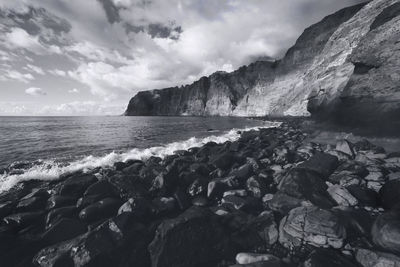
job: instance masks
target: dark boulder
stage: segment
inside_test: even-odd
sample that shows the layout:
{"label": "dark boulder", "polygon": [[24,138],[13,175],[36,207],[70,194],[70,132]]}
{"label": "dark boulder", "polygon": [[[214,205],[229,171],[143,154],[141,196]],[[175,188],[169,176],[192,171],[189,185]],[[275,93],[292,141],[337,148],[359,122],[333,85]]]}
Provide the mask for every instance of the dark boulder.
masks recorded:
{"label": "dark boulder", "polygon": [[327,186],[323,179],[316,172],[310,171],[306,169],[299,169],[295,168],[290,171],[281,181],[278,186],[279,191],[296,198],[309,200],[318,206],[323,207],[331,207],[332,203],[329,198],[326,192]]}
{"label": "dark boulder", "polygon": [[317,249],[311,253],[309,257],[305,262],[303,266],[304,267],[322,267],[320,266],[329,267],[357,267],[358,265],[350,259],[341,254],[334,250],[328,249]]}
{"label": "dark boulder", "polygon": [[62,196],[56,195],[54,195],[50,197],[47,202],[47,209],[56,209],[61,207],[73,205],[75,204],[77,200],[76,197]]}
{"label": "dark boulder", "polygon": [[167,267],[172,266],[176,267],[197,266],[211,266],[220,260],[223,256],[221,248],[221,243],[224,239],[224,229],[218,222],[216,215],[205,209],[193,207],[176,218],[167,220],[161,223],[157,229],[155,237],[149,246],[149,250],[153,267]]}
{"label": "dark boulder", "polygon": [[109,197],[113,197],[118,196],[117,191],[117,190],[111,183],[106,180],[101,180],[103,181],[99,181],[89,186],[85,192],[84,191],[84,196],[95,195],[101,196],[104,198]]}
{"label": "dark boulder", "polygon": [[6,224],[12,226],[18,227],[22,227],[32,225],[43,222],[43,212],[24,212],[26,213],[22,213],[12,214],[7,216],[3,219]]}
{"label": "dark boulder", "polygon": [[316,154],[307,161],[299,165],[298,168],[303,169],[314,172],[319,175],[321,179],[327,179],[335,170],[338,166],[339,161],[337,157],[331,155],[326,153],[317,152]]}
{"label": "dark boulder", "polygon": [[87,229],[86,225],[77,219],[73,219],[63,218],[58,221],[51,226],[42,236],[43,241],[49,244],[53,244],[68,240],[85,233]]}
{"label": "dark boulder", "polygon": [[85,191],[89,186],[98,181],[98,180],[95,175],[89,174],[82,174],[78,175],[73,175],[63,182],[57,186],[55,190],[56,190],[57,194],[65,196],[69,196],[80,197]]}
{"label": "dark boulder", "polygon": [[214,179],[208,183],[207,196],[212,199],[219,198],[222,196],[224,192],[230,190],[238,188],[240,186],[241,182],[237,177],[234,176],[230,176],[225,178],[220,178]]}
{"label": "dark boulder", "polygon": [[63,207],[51,210],[47,215],[46,220],[46,224],[47,228],[52,226],[54,223],[63,218],[77,218],[78,216],[79,210],[74,206],[65,206],[67,207]]}
{"label": "dark boulder", "polygon": [[117,199],[109,198],[105,199],[97,202],[83,209],[79,214],[79,218],[84,221],[89,222],[94,222],[99,220],[108,218],[118,213],[118,209],[121,205],[121,201]]}
{"label": "dark boulder", "polygon": [[253,176],[246,180],[246,189],[250,192],[253,197],[260,198],[266,194],[267,190],[267,186],[262,178],[255,176]]}
{"label": "dark boulder", "polygon": [[392,211],[379,215],[374,224],[372,228],[372,237],[375,244],[384,249],[400,255],[400,213],[397,209],[396,211]]}
{"label": "dark boulder", "polygon": [[392,181],[387,181],[380,190],[379,193],[381,200],[382,206],[386,209],[390,209],[400,203],[400,193],[399,195],[400,189],[400,180],[390,180]]}
{"label": "dark boulder", "polygon": [[134,177],[126,176],[121,174],[117,174],[106,178],[108,182],[114,186],[116,188],[117,192],[121,198],[126,200],[130,198],[139,197],[147,195],[148,193],[144,186],[138,179],[138,177]]}

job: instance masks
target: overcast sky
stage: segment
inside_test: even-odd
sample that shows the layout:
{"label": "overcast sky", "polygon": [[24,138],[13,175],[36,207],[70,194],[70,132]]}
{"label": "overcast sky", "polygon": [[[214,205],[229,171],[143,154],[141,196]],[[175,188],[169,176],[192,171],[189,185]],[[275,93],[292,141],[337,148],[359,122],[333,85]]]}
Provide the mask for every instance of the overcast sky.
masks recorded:
{"label": "overcast sky", "polygon": [[259,58],[280,58],[306,27],[341,8],[362,2],[362,0],[25,0],[0,0],[0,115],[80,115],[121,114],[132,96],[139,91],[191,83],[202,76],[210,74],[218,70],[230,71]]}

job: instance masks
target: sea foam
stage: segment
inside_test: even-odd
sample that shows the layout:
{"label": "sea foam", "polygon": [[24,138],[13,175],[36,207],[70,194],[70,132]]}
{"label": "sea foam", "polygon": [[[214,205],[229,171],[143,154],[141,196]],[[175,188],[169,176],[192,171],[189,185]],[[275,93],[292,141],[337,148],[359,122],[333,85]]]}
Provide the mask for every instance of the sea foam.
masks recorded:
{"label": "sea foam", "polygon": [[0,176],[0,192],[8,190],[20,182],[31,180],[55,180],[62,174],[75,172],[81,170],[85,172],[98,167],[111,167],[117,162],[124,162],[133,159],[145,160],[152,156],[160,157],[162,158],[179,150],[187,150],[194,147],[199,147],[209,142],[223,143],[227,141],[236,141],[240,136],[240,132],[254,130],[258,130],[262,128],[278,127],[280,123],[270,122],[266,122],[265,125],[256,127],[241,129],[233,129],[221,135],[213,135],[202,138],[193,137],[184,141],[170,143],[162,146],[158,146],[142,149],[135,148],[123,153],[112,152],[103,156],[88,156],[78,160],[72,161],[68,163],[61,163],[54,160],[40,160],[39,163],[23,170],[18,170],[22,173],[14,174],[5,173]]}

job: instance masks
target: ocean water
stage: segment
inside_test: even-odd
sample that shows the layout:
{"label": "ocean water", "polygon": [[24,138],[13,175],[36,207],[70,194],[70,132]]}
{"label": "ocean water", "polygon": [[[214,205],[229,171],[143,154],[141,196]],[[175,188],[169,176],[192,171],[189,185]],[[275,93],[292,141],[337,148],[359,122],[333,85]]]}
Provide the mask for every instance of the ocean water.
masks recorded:
{"label": "ocean water", "polygon": [[101,166],[110,166],[119,161],[125,161],[129,159],[145,159],[151,156],[163,156],[171,154],[175,151],[200,146],[210,141],[221,143],[229,140],[233,141],[239,138],[238,130],[245,130],[276,126],[276,123],[240,118],[169,117],[128,117],[116,116],[114,117],[0,117],[0,192],[9,189],[20,181],[35,179],[49,180],[55,179],[63,173],[94,168]]}

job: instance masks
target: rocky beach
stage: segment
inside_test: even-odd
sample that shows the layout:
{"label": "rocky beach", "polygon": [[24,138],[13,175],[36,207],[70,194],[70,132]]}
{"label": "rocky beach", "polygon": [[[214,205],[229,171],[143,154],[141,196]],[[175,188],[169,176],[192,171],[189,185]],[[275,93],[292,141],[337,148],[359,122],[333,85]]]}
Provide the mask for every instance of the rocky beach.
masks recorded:
{"label": "rocky beach", "polygon": [[115,163],[113,167],[66,174],[55,181],[33,181],[22,182],[0,196],[0,215],[2,220],[0,228],[0,266],[151,266],[155,267],[186,266],[359,266],[367,267],[400,266],[400,200],[398,192],[400,185],[400,153],[390,153],[364,139],[353,143],[342,139],[335,145],[314,143],[300,124],[286,122],[278,127],[242,132],[239,140],[220,144],[212,142],[162,158],[152,157],[145,161],[135,160]]}

